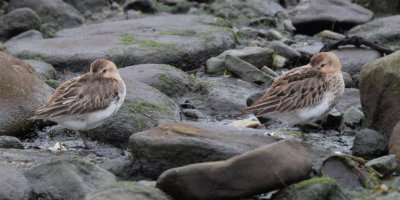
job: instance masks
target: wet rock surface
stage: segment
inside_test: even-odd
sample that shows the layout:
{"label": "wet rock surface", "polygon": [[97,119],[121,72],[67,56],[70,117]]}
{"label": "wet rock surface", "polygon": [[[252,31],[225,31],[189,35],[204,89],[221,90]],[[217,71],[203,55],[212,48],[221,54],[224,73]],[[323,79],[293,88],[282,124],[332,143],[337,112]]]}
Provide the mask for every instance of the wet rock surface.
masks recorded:
{"label": "wet rock surface", "polygon": [[17,138],[9,136],[0,136],[0,148],[8,148],[23,149],[24,147],[20,140]]}
{"label": "wet rock surface", "polygon": [[282,186],[282,182],[287,183],[297,182],[306,178],[311,169],[311,160],[309,160],[306,152],[297,141],[290,139],[278,142],[273,144],[267,145],[225,161],[200,163],[171,169],[163,173],[157,180],[157,186],[176,199],[232,199],[270,191],[278,188]]}

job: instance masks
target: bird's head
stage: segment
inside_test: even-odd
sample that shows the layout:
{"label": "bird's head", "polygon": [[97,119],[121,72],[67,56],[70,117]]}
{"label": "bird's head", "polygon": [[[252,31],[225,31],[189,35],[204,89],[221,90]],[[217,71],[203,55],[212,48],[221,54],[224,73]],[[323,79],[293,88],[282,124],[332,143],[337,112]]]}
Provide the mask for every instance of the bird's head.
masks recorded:
{"label": "bird's head", "polygon": [[335,54],[328,52],[322,52],[315,54],[310,60],[310,64],[312,68],[317,68],[324,72],[329,73],[334,73],[341,72],[341,64],[339,59]]}
{"label": "bird's head", "polygon": [[103,59],[98,59],[94,61],[93,61],[90,68],[90,72],[98,76],[106,78],[112,78],[119,79],[120,77],[119,71],[118,70],[115,64],[111,61]]}

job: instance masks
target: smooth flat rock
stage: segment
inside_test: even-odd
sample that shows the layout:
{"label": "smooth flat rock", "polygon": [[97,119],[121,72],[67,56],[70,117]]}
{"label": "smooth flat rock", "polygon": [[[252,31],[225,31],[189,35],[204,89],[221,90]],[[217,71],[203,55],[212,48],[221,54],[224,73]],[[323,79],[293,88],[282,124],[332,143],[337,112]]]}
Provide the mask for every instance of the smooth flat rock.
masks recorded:
{"label": "smooth flat rock", "polygon": [[365,23],[372,19],[373,15],[371,11],[349,1],[345,0],[311,0],[307,1],[303,1],[289,12],[290,13],[293,25],[296,27],[298,33],[303,33],[311,35],[327,29],[327,30],[331,30],[333,26],[335,31],[343,29],[345,30],[350,28],[356,25]]}
{"label": "smooth flat rock", "polygon": [[357,26],[353,28],[348,32],[348,36],[360,36],[370,40],[378,41],[387,45],[393,45],[397,46],[399,44],[400,32],[400,24],[398,23],[400,19],[400,15],[393,15],[395,16],[384,17],[375,19],[367,23]]}
{"label": "smooth flat rock", "polygon": [[234,37],[231,28],[215,26],[219,18],[203,15],[199,16],[195,15],[167,15],[165,16],[154,16],[135,19],[95,24],[62,30],[56,33],[54,38],[31,41],[15,41],[5,44],[9,53],[18,57],[26,59],[38,57],[51,64],[58,69],[68,69],[74,71],[88,71],[86,67],[94,60],[98,58],[104,58],[114,61],[118,67],[123,67],[131,65],[149,63],[159,63],[170,64],[184,70],[189,70],[197,68],[209,58],[218,54],[234,45]]}
{"label": "smooth flat rock", "polygon": [[282,141],[267,145],[223,161],[199,163],[171,169],[165,172],[158,178],[156,186],[177,200],[189,199],[198,200],[202,199],[206,200],[227,199],[238,199],[261,193],[265,193],[285,186],[285,185],[297,182],[306,179],[312,167],[312,163],[302,145],[294,139],[281,140]]}
{"label": "smooth flat rock", "polygon": [[267,144],[273,143],[277,140],[264,134],[266,130],[256,130],[252,129],[218,125],[214,123],[189,123],[168,123],[157,127],[150,130],[134,134],[130,138],[130,147],[134,156],[133,160],[136,166],[140,166],[140,174],[154,179],[158,177],[162,172],[168,169],[194,163],[211,161],[224,160]]}

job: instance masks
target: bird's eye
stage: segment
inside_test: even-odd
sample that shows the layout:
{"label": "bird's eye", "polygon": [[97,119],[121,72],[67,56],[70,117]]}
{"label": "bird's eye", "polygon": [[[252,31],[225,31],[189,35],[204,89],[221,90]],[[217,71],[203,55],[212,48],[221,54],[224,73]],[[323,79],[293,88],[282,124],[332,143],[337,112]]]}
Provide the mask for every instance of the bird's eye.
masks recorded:
{"label": "bird's eye", "polygon": [[321,64],[320,66],[321,68],[325,66],[325,64]]}
{"label": "bird's eye", "polygon": [[106,69],[105,69],[101,72],[104,73],[108,70]]}

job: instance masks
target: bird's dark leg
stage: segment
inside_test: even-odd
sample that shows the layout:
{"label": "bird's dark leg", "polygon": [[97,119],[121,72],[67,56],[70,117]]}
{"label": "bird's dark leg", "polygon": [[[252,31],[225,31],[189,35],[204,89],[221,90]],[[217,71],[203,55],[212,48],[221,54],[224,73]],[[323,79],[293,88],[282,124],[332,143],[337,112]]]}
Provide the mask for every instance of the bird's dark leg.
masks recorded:
{"label": "bird's dark leg", "polygon": [[80,134],[78,135],[80,135],[82,139],[84,144],[84,148],[86,149],[90,149],[90,147],[87,142],[87,140],[84,135],[81,131],[75,131]]}
{"label": "bird's dark leg", "polygon": [[303,141],[307,141],[307,136],[306,138],[305,132],[309,132],[308,131],[304,125],[298,125],[297,127],[299,128],[301,133],[302,139]]}

